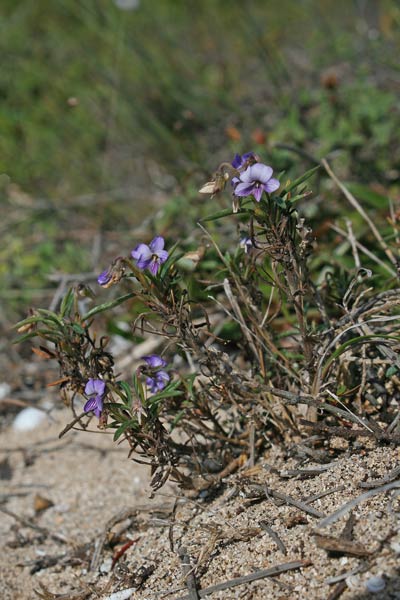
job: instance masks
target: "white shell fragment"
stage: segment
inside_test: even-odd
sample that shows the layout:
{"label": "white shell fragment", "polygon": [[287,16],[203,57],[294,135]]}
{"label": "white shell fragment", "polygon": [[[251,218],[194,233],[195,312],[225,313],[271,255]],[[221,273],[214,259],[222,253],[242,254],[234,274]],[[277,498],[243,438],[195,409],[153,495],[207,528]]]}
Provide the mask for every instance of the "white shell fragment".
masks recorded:
{"label": "white shell fragment", "polygon": [[35,429],[46,417],[46,413],[40,410],[33,407],[28,407],[19,412],[13,422],[12,426],[15,431],[27,431]]}
{"label": "white shell fragment", "polygon": [[129,600],[129,599],[133,593],[138,589],[134,587],[127,589],[121,590],[110,595],[104,598],[103,600]]}
{"label": "white shell fragment", "polygon": [[385,579],[381,576],[374,576],[372,577],[366,581],[365,586],[368,591],[372,593],[377,593],[381,591],[385,588],[386,584]]}

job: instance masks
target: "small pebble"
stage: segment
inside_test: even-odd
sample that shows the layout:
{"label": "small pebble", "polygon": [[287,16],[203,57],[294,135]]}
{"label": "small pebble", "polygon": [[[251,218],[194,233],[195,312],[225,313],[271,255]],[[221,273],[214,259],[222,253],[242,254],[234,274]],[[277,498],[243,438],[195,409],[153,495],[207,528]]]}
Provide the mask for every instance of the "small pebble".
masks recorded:
{"label": "small pebble", "polygon": [[367,590],[368,591],[372,593],[377,593],[381,591],[385,588],[386,584],[385,579],[381,576],[374,576],[372,577],[366,581],[365,586]]}
{"label": "small pebble", "polygon": [[39,426],[46,417],[46,413],[40,410],[33,407],[28,407],[19,412],[13,422],[12,426],[15,431],[27,431],[32,430]]}

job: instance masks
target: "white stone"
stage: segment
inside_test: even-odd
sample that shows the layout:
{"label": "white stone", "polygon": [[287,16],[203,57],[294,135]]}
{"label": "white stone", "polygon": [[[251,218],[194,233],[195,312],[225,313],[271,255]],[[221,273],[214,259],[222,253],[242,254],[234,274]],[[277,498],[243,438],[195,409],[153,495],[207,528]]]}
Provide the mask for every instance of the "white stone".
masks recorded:
{"label": "white stone", "polygon": [[367,580],[365,584],[366,589],[370,592],[373,593],[377,593],[381,591],[386,587],[386,583],[384,578],[382,576],[378,575],[379,576],[374,576]]}
{"label": "white stone", "polygon": [[12,426],[15,431],[27,431],[32,430],[39,426],[46,418],[46,414],[45,412],[33,407],[28,407],[19,412],[13,422]]}

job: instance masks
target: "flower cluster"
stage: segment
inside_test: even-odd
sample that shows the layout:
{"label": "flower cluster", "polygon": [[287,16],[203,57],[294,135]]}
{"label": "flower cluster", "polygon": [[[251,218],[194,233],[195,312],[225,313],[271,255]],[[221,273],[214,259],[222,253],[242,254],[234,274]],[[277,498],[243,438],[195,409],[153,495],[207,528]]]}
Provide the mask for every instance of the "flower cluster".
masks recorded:
{"label": "flower cluster", "polygon": [[136,259],[136,264],[139,269],[144,270],[148,268],[152,275],[156,276],[160,267],[168,258],[169,254],[164,248],[165,242],[163,237],[157,236],[147,245],[143,243],[139,244],[131,253],[132,258]]}
{"label": "flower cluster", "polygon": [[147,368],[148,375],[146,379],[146,384],[152,393],[156,393],[163,390],[169,382],[170,378],[169,374],[163,369],[168,363],[161,357],[157,355],[153,354],[154,355],[144,356],[143,359],[148,365],[148,370]]}
{"label": "flower cluster", "polygon": [[231,180],[234,187],[234,195],[240,197],[254,196],[255,200],[259,202],[264,191],[270,194],[275,191],[280,187],[280,183],[277,179],[272,178],[273,170],[271,167],[258,162],[254,153],[250,152],[241,156],[236,154],[232,162],[232,166],[239,171],[239,175]]}
{"label": "flower cluster", "polygon": [[85,389],[85,395],[89,397],[89,398],[85,404],[83,409],[85,413],[93,411],[97,418],[100,418],[103,407],[103,397],[105,393],[105,382],[99,379],[90,378],[86,384]]}
{"label": "flower cluster", "polygon": [[[149,245],[142,243],[138,245],[132,250],[131,255],[136,262],[136,266],[141,270],[149,269],[152,275],[156,276],[160,267],[169,258],[169,253],[164,248],[165,242],[163,236],[156,236]],[[97,279],[98,284],[105,288],[107,288],[119,282],[125,274],[126,267],[125,262],[127,260],[122,257],[117,257],[112,263],[110,267],[102,272]]]}

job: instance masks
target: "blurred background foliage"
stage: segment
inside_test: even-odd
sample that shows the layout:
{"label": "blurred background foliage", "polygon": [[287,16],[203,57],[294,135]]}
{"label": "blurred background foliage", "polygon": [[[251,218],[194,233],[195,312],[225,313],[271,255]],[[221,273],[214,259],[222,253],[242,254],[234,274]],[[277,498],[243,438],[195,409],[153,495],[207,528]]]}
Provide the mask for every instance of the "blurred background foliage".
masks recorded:
{"label": "blurred background foliage", "polygon": [[[49,304],[58,281],[48,280],[54,272],[79,273],[102,271],[115,255],[127,253],[136,243],[132,231],[161,204],[165,207],[160,226],[173,238],[189,236],[199,214],[211,208],[199,203],[198,188],[224,159],[229,161],[234,152],[255,150],[278,172],[284,170],[292,178],[328,155],[340,177],[357,184],[364,201],[384,220],[388,212],[388,199],[397,200],[399,175],[400,79],[400,5],[391,0],[247,0],[228,2],[220,0],[5,0],[1,1],[0,138],[0,191],[3,208],[0,253],[0,292],[2,325],[23,314],[30,303]],[[304,208],[323,230],[324,222],[336,214],[335,194],[319,182],[316,190],[326,194]]]}

